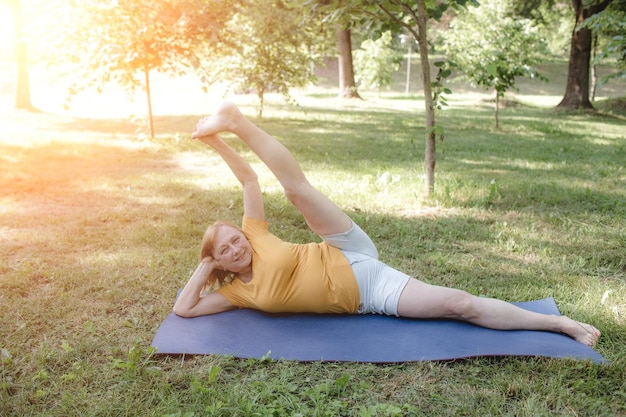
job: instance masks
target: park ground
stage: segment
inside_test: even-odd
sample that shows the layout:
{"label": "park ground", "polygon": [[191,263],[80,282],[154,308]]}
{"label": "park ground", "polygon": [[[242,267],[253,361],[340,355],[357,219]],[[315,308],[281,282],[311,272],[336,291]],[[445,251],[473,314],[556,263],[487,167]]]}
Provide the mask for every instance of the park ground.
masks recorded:
{"label": "park ground", "polygon": [[[435,195],[423,197],[423,117],[417,68],[408,97],[404,95],[406,74],[401,72],[382,96],[364,89],[362,101],[337,101],[332,78],[322,73],[321,86],[296,92],[296,107],[270,94],[261,126],[287,144],[317,187],[332,197],[373,236],[385,261],[431,283],[459,287],[476,294],[519,302],[553,296],[562,313],[596,325],[604,333],[596,348],[611,364],[599,365],[566,359],[530,358],[478,358],[459,361],[378,365],[347,363],[302,363],[241,360],[218,356],[175,358],[157,356],[148,348],[158,326],[170,310],[175,293],[192,273],[204,227],[216,219],[240,221],[242,197],[237,183],[219,158],[189,137],[196,120],[228,96],[254,118],[256,99],[250,95],[228,95],[222,86],[204,94],[194,79],[172,81],[154,76],[155,139],[148,138],[143,95],[128,99],[117,90],[77,97],[67,111],[62,107],[64,91],[41,74],[33,80],[33,103],[42,110],[34,113],[11,110],[11,94],[0,95],[0,382],[0,416],[192,416],[315,415],[319,416],[482,415],[540,416],[545,415],[618,416],[626,414],[626,92],[624,83],[609,84],[597,90],[597,112],[562,112],[554,109],[564,92],[565,63],[546,65],[549,82],[519,81],[520,91],[508,94],[498,130],[494,128],[492,95],[454,82],[449,106],[437,117],[447,133],[439,144]],[[225,137],[252,161],[264,188],[272,231],[284,239],[302,242],[314,239],[299,216],[287,203],[270,173],[232,137]]]}

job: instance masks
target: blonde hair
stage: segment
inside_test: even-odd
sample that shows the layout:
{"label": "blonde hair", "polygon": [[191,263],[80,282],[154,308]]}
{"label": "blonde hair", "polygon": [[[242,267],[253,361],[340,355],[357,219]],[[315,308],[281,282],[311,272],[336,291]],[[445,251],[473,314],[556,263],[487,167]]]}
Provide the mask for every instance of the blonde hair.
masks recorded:
{"label": "blonde hair", "polygon": [[[201,245],[200,260],[210,256],[213,257],[217,232],[223,227],[231,227],[243,233],[243,231],[236,225],[227,221],[218,221],[208,227],[203,236]],[[208,279],[205,287],[213,287],[217,284],[221,286],[233,279],[233,272],[216,269],[214,269]]]}

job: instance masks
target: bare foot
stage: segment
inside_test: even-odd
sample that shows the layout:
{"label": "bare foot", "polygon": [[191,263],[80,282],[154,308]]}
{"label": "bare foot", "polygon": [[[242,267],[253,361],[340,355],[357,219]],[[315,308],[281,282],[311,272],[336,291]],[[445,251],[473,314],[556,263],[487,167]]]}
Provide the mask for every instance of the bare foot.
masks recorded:
{"label": "bare foot", "polygon": [[242,116],[237,107],[232,102],[224,102],[212,116],[205,117],[198,122],[192,135],[192,138],[199,138],[216,134],[224,131],[231,132],[237,127],[237,119]]}
{"label": "bare foot", "polygon": [[589,346],[594,346],[601,334],[599,330],[593,326],[589,324],[579,322],[571,319],[567,317],[563,316],[566,321],[566,325],[563,331],[566,334],[578,341]]}

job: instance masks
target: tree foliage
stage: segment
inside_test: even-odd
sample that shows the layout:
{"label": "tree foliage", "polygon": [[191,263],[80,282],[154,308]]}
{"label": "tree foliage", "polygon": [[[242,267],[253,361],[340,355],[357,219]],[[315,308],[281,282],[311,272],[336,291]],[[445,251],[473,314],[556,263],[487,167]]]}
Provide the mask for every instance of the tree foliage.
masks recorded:
{"label": "tree foliage", "polygon": [[142,85],[142,73],[146,70],[157,70],[176,75],[200,66],[200,60],[196,53],[196,45],[216,40],[233,10],[221,0],[121,0],[104,2],[95,0],[76,0],[66,9],[64,26],[53,41],[64,48],[55,51],[56,56],[60,52],[68,58],[80,76],[82,86],[92,86],[99,88],[112,81],[131,90]]}
{"label": "tree foliage", "polygon": [[571,0],[528,0],[524,1],[508,0],[506,7],[506,15],[515,19],[530,19],[546,42],[548,51],[550,55],[561,57],[566,57],[569,50],[572,30],[574,23],[571,18],[572,12]]}
{"label": "tree foliage", "polygon": [[362,43],[360,49],[355,50],[355,65],[358,81],[363,84],[378,88],[379,97],[383,87],[388,86],[391,82],[393,74],[398,70],[402,56],[397,50],[393,48],[393,41],[391,32],[387,31],[377,39],[367,39]]}
{"label": "tree foliage", "polygon": [[545,43],[530,20],[526,19],[515,19],[507,15],[505,5],[502,1],[492,1],[483,3],[479,8],[471,10],[455,19],[451,24],[450,29],[442,35],[442,48],[449,60],[450,64],[474,85],[495,90],[495,124],[498,128],[498,119],[499,101],[507,91],[515,88],[517,77],[543,78],[535,68],[547,55]]}
{"label": "tree foliage", "polygon": [[201,68],[201,59],[197,53],[198,45],[214,42],[218,39],[225,23],[231,16],[234,10],[232,2],[217,0],[117,0],[109,1],[87,0],[72,0],[64,3],[57,13],[55,26],[44,33],[35,33],[46,38],[47,62],[55,66],[62,66],[65,73],[70,77],[70,97],[82,89],[94,88],[100,91],[109,83],[114,83],[131,92],[145,86],[149,96],[147,85],[149,72],[155,70],[173,75],[181,75],[188,71]]}
{"label": "tree foliage", "polygon": [[316,25],[303,18],[300,10],[289,8],[281,0],[259,0],[253,4],[249,4],[237,14],[226,26],[222,37],[216,48],[217,55],[212,56],[213,77],[228,81],[237,88],[246,91],[255,91],[259,99],[258,115],[262,116],[264,97],[267,92],[274,91],[280,93],[287,101],[291,101],[290,88],[303,86],[315,79],[310,66],[318,61],[326,50],[328,43],[324,33],[320,33]]}

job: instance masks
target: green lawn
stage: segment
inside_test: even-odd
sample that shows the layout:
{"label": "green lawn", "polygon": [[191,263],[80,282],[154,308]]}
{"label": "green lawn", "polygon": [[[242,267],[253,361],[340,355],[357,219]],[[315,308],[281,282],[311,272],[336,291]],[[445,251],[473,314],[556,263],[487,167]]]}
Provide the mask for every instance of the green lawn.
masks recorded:
{"label": "green lawn", "polygon": [[[438,119],[446,128],[445,142],[439,143],[435,196],[423,198],[423,119],[417,98],[391,94],[359,103],[337,103],[330,93],[300,97],[301,108],[290,107],[271,97],[261,125],[291,148],[314,183],[352,215],[377,242],[383,261],[429,282],[461,288],[480,295],[520,301],[553,296],[563,313],[594,324],[604,333],[596,349],[613,364],[606,367],[578,361],[537,358],[483,358],[458,361],[391,365],[275,362],[214,357],[169,358],[152,355],[149,346],[158,326],[171,308],[174,296],[193,270],[203,229],[215,219],[240,220],[242,192],[218,156],[187,138],[199,115],[158,117],[156,140],[138,140],[133,122],[111,119],[77,119],[55,115],[7,112],[0,115],[0,335],[0,416],[202,416],[207,415],[244,416],[543,415],[613,416],[626,414],[626,113],[618,108],[612,114],[562,113],[548,107],[515,105],[501,111],[501,130],[493,129],[492,105],[472,96],[456,96]],[[241,145],[232,142],[252,160],[266,192],[267,214],[274,233],[293,242],[314,238],[299,215],[287,204],[276,181]],[[246,97],[239,98],[246,114],[253,115],[255,110]]]}

